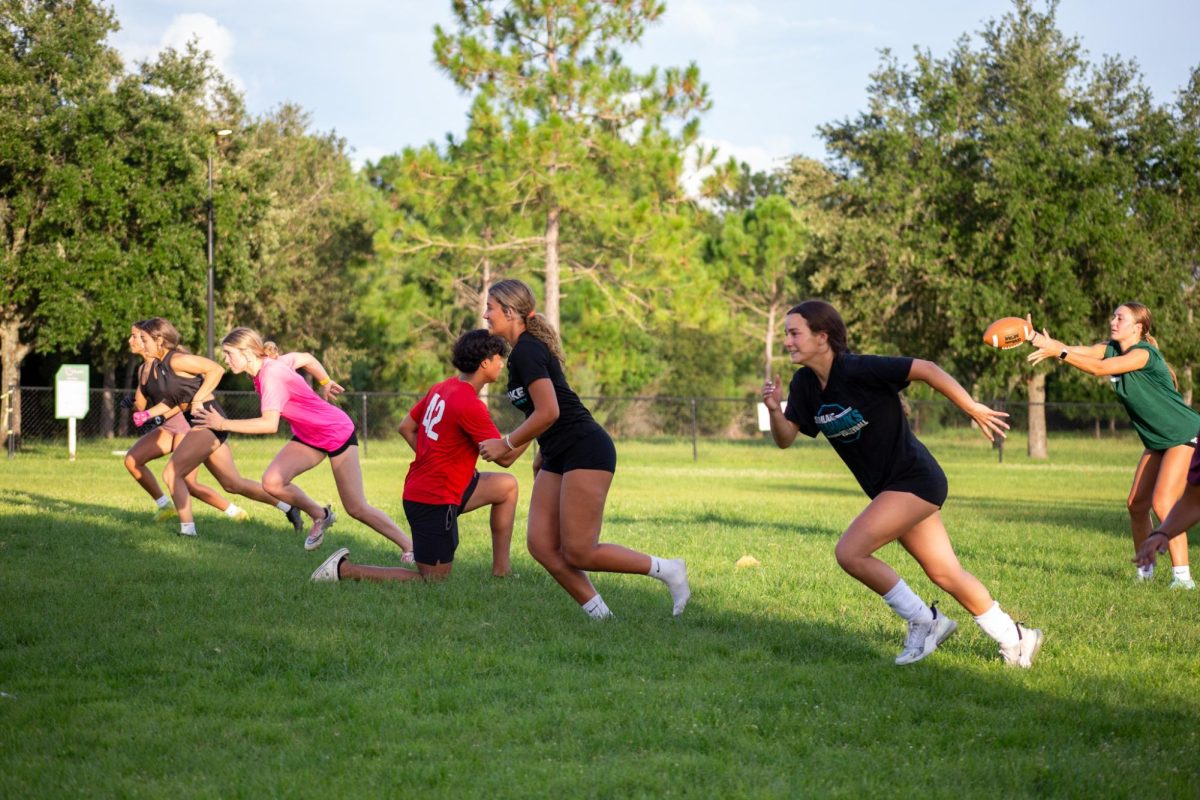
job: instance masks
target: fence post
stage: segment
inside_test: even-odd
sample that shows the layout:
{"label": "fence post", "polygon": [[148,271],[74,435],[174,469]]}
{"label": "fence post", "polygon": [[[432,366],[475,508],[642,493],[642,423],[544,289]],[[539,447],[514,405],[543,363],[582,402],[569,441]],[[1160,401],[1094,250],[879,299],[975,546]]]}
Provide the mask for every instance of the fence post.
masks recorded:
{"label": "fence post", "polygon": [[693,462],[698,461],[697,440],[698,433],[697,416],[697,398],[690,398],[691,414],[692,441],[693,447]]}
{"label": "fence post", "polygon": [[15,383],[10,383],[5,404],[5,416],[4,425],[7,441],[8,459],[13,459],[15,451],[15,438],[12,425],[13,413],[13,406],[15,399]]}
{"label": "fence post", "polygon": [[[994,449],[997,449],[998,459],[998,463],[1003,463],[1003,458],[1005,437],[1001,436],[997,436],[993,443]],[[996,402],[994,406],[998,411],[1006,411],[1006,401],[1001,400]]]}
{"label": "fence post", "polygon": [[368,436],[368,417],[367,392],[363,392],[361,396],[362,442],[361,440],[363,458],[367,458]]}

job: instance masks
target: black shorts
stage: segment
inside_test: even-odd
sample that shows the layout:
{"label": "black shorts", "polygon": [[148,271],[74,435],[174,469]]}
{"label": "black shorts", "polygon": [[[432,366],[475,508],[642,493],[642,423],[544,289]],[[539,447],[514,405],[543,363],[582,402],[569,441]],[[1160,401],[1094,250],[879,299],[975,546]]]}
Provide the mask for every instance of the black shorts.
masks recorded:
{"label": "black shorts", "polygon": [[332,451],[317,447],[306,442],[294,435],[291,440],[324,453],[331,458],[335,457],[345,452],[349,447],[358,445],[356,431],[351,433],[350,437],[341,445]]}
{"label": "black shorts", "polygon": [[[223,408],[217,401],[210,399],[201,405],[207,411],[215,411],[223,417],[227,416]],[[214,436],[219,444],[225,444],[229,436],[229,431],[217,431],[208,429]],[[189,411],[183,413],[189,425],[194,427],[195,424]]]}
{"label": "black shorts", "polygon": [[470,482],[464,491],[457,509],[458,514],[464,513],[466,507],[478,485],[480,478],[480,474],[476,469]]}
{"label": "black shorts", "polygon": [[945,475],[940,466],[934,462],[930,464],[921,464],[903,475],[896,477],[880,491],[892,491],[910,493],[940,508],[944,505],[948,495],[948,483]]}
{"label": "black shorts", "polygon": [[414,559],[418,564],[432,565],[452,563],[459,542],[458,519],[458,506],[449,504],[441,505],[427,504],[405,499],[403,505],[414,543]]}
{"label": "black shorts", "polygon": [[573,470],[582,469],[598,470],[615,473],[617,459],[615,447],[611,438],[603,428],[597,427],[596,430],[581,437],[575,441],[565,450],[552,457],[543,454],[542,469],[547,472],[560,475]]}

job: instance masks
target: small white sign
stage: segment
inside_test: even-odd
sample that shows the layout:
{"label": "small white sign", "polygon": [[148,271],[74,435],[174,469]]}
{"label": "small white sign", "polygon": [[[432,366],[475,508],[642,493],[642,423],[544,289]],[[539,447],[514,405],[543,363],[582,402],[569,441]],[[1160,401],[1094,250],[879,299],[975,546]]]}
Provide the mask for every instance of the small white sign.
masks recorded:
{"label": "small white sign", "polygon": [[[757,404],[758,418],[758,425],[760,432],[770,432],[769,409],[761,402]],[[786,410],[787,405],[787,401],[781,401],[781,410]]]}
{"label": "small white sign", "polygon": [[69,418],[76,419],[83,419],[88,413],[90,396],[89,365],[62,365],[56,374],[55,383],[55,416],[59,419]]}

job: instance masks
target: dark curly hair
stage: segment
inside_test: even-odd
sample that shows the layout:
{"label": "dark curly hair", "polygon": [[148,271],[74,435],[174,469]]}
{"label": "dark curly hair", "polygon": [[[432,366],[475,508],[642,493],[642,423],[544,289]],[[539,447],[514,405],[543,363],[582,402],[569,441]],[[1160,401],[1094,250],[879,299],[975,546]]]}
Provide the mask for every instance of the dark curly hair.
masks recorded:
{"label": "dark curly hair", "polygon": [[507,356],[509,352],[509,345],[502,337],[492,334],[486,329],[476,329],[462,334],[453,346],[451,361],[455,368],[466,374],[474,373],[479,369],[482,362],[496,355]]}

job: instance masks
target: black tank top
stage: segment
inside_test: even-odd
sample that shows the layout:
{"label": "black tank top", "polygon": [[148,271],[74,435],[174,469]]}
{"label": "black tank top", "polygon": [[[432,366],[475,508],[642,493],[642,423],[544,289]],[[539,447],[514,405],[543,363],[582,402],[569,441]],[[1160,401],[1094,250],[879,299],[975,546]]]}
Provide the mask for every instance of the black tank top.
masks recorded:
{"label": "black tank top", "polygon": [[143,386],[143,392],[151,406],[161,401],[169,406],[182,406],[190,403],[203,382],[203,376],[197,375],[187,378],[177,375],[170,365],[176,351],[168,351],[161,361],[152,361],[146,370],[147,378]]}

